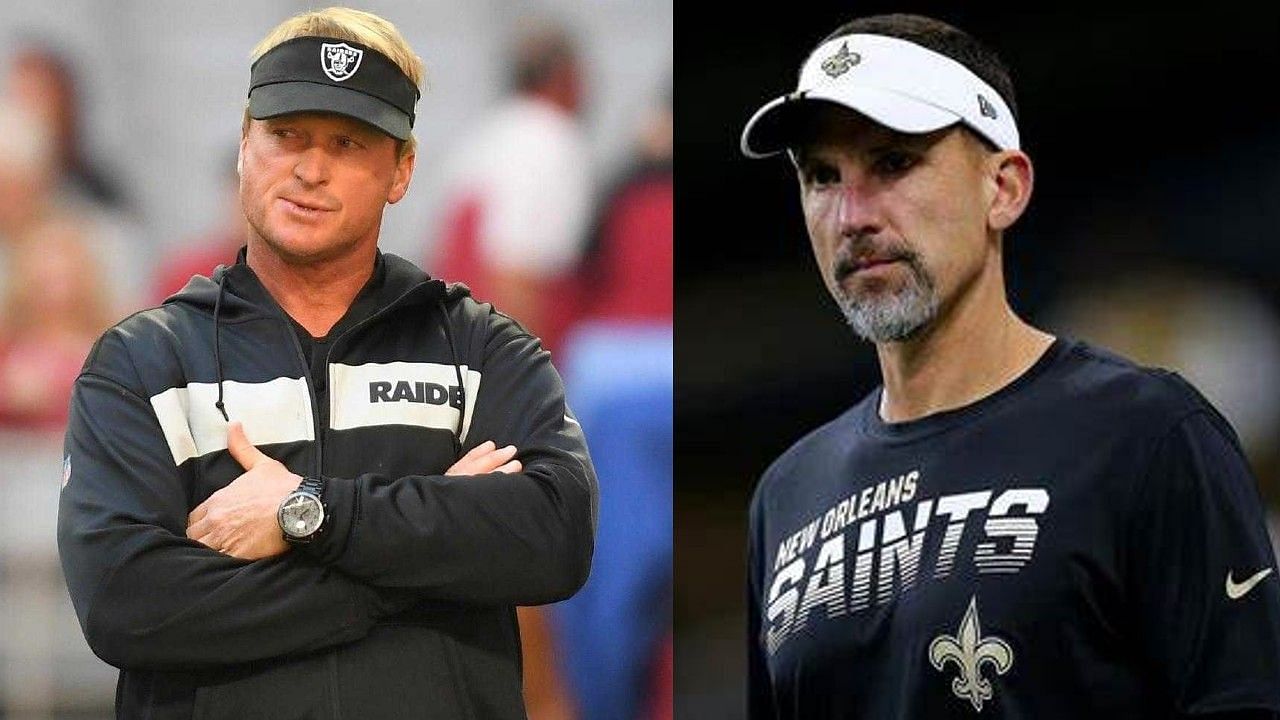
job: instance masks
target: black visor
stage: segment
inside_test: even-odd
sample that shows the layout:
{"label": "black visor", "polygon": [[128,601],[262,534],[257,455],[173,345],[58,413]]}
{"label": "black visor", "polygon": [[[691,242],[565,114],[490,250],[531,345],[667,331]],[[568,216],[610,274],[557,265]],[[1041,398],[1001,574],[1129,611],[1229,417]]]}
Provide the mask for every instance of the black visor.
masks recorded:
{"label": "black visor", "polygon": [[284,42],[263,55],[252,65],[249,95],[249,115],[255,119],[264,119],[297,112],[330,112],[361,120],[400,140],[408,140],[415,120],[414,108],[419,92],[411,80],[389,59],[375,50],[355,42],[319,37],[301,37]]}

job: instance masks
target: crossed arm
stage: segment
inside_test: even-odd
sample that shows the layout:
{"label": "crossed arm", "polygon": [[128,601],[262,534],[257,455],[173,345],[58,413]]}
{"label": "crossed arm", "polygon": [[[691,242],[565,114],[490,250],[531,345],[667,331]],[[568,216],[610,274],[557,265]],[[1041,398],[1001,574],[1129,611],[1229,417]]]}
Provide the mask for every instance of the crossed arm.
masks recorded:
{"label": "crossed arm", "polygon": [[[286,466],[262,452],[249,441],[240,422],[231,422],[228,432],[228,450],[245,471],[228,485],[215,492],[188,515],[187,537],[228,556],[251,561],[278,556],[290,549],[277,523],[277,510],[286,496],[297,489],[303,478],[288,470]],[[515,457],[517,450],[513,444],[499,449],[493,441],[486,441],[470,450],[443,474],[447,476],[478,475],[488,473],[519,473],[523,467]]]}
{"label": "crossed arm", "polygon": [[426,598],[481,604],[532,605],[567,597],[585,581],[594,538],[596,483],[580,430],[566,412],[559,378],[535,341],[522,334],[495,332],[486,356],[486,378],[470,433],[496,440],[473,448],[445,474],[388,477],[370,473],[353,478],[328,478],[327,500],[342,531],[287,553],[274,515],[281,499],[298,486],[299,478],[252,446],[241,430],[232,430],[231,447],[247,471],[192,512],[183,480],[122,341],[109,334],[96,350],[74,389],[65,449],[76,470],[60,499],[58,542],[64,572],[86,639],[98,655],[115,666],[169,669],[223,665],[310,651],[359,639],[379,620]]}

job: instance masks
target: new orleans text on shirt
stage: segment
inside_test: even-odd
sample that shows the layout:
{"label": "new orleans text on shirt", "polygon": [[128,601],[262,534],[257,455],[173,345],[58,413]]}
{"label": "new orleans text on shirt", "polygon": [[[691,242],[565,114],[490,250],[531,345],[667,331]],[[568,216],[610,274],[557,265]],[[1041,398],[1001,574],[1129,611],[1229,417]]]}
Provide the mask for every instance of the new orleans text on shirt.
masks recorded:
{"label": "new orleans text on shirt", "polygon": [[[971,514],[986,519],[980,525],[983,538],[976,545],[970,559],[980,574],[1017,573],[1031,560],[1038,532],[1037,518],[1049,506],[1049,493],[1042,487],[1012,487],[996,494],[990,489],[918,499],[910,513],[900,510],[915,498],[921,476],[917,469],[869,486],[837,503],[783,539],[777,548],[765,599],[766,614],[765,643],[770,654],[806,626],[814,608],[820,607],[831,619],[882,604],[917,586],[924,547],[938,548],[931,579],[942,580],[952,573]],[[852,572],[847,575],[846,554],[853,554]]]}

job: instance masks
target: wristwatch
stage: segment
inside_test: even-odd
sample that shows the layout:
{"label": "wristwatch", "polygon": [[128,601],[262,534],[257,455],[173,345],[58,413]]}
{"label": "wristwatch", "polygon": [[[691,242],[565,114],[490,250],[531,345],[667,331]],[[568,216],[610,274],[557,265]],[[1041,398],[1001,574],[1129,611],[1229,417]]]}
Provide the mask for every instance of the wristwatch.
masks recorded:
{"label": "wristwatch", "polygon": [[322,533],[326,525],[327,515],[325,506],[322,499],[325,483],[324,478],[305,477],[296,490],[287,495],[280,505],[277,514],[278,523],[285,539],[289,544],[305,544],[311,542]]}

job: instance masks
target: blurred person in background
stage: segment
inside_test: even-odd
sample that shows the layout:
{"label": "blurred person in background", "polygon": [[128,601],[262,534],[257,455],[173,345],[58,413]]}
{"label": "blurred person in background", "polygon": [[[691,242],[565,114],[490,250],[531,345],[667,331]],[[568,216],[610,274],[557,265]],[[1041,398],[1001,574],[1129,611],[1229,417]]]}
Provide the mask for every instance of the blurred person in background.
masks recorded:
{"label": "blurred person in background", "polygon": [[71,385],[94,338],[120,310],[108,289],[116,278],[102,272],[100,226],[73,204],[64,202],[54,189],[57,181],[53,136],[36,116],[14,104],[0,101],[0,299],[0,424],[13,428],[59,430],[65,418]]}
{"label": "blurred person in background", "polygon": [[50,49],[35,45],[24,48],[8,60],[4,86],[5,102],[24,117],[16,134],[3,142],[30,143],[25,173],[5,181],[25,186],[20,189],[8,185],[3,189],[4,219],[0,232],[9,238],[51,216],[75,216],[75,223],[83,227],[82,238],[99,264],[111,277],[111,282],[102,284],[108,294],[109,314],[117,317],[140,307],[148,265],[144,262],[140,231],[130,214],[115,178],[95,167],[87,158],[81,135],[80,100],[70,61]]}
{"label": "blurred person in background", "polygon": [[564,354],[568,397],[591,442],[592,454],[603,488],[596,548],[588,584],[573,598],[555,606],[556,632],[582,720],[669,718],[672,712],[671,613],[672,572],[673,216],[672,115],[669,96],[650,109],[642,123],[634,158],[600,212],[581,273],[583,316],[566,338]]}
{"label": "blurred person in background", "polygon": [[184,243],[177,251],[172,253],[155,269],[151,297],[152,303],[159,303],[180,290],[196,275],[209,276],[219,264],[233,264],[239,249],[246,244],[246,222],[239,196],[239,175],[237,158],[235,153],[229,155],[224,166],[225,193],[217,227],[213,231]]}
{"label": "blurred person in background", "polygon": [[[583,73],[579,52],[568,30],[548,20],[528,18],[518,24],[509,64],[511,95],[489,113],[470,138],[464,140],[445,171],[450,179],[437,244],[426,266],[438,277],[467,284],[474,296],[506,310],[555,354],[562,349],[563,336],[580,312],[577,273],[590,220],[591,200],[588,145],[579,119],[584,103]],[[520,608],[520,620],[525,659],[527,700],[532,720],[555,720],[573,717],[573,705],[554,654],[555,643],[545,610]]]}
{"label": "blurred person in background", "polygon": [[622,323],[670,325],[673,315],[673,241],[672,226],[674,183],[673,156],[673,119],[670,97],[666,96],[650,108],[642,120],[632,161],[602,205],[589,240],[579,273],[581,294],[580,326],[595,323]]}
{"label": "blurred person in background", "polygon": [[740,147],[749,158],[787,154],[796,169],[803,213],[823,281],[857,336],[874,343],[884,383],[850,410],[792,446],[762,477],[750,507],[748,575],[749,713],[754,718],[940,717],[1061,718],[1280,717],[1280,590],[1257,487],[1232,427],[1197,391],[1174,373],[1143,367],[1086,343],[1048,335],[1020,319],[1009,306],[1002,267],[1006,231],[1023,215],[1032,194],[1032,165],[1021,144],[1010,72],[990,49],[953,26],[922,16],[888,14],[848,22],[823,39],[803,63],[797,89],[762,106],[744,128]]}
{"label": "blurred person in background", "polygon": [[9,269],[12,274],[0,312],[0,427],[63,431],[72,387],[92,343],[111,320],[101,273],[84,240],[85,228],[69,219],[44,224],[10,248]]}
{"label": "blurred person in background", "polygon": [[573,281],[582,253],[591,213],[590,156],[579,118],[584,106],[583,71],[578,50],[567,30],[544,19],[521,22],[510,59],[512,94],[489,113],[469,139],[463,142],[446,171],[451,179],[434,254],[428,265],[437,276],[466,283],[476,296],[504,308],[555,352],[578,311],[578,294]]}
{"label": "blurred person in background", "polygon": [[57,177],[57,191],[64,201],[89,203],[122,212],[128,207],[123,191],[113,177],[94,165],[87,156],[82,143],[82,115],[80,111],[81,99],[75,74],[70,60],[46,45],[32,44],[21,48],[6,63],[5,87],[10,98],[21,107],[36,116],[52,135],[54,156],[53,161]]}
{"label": "blurred person in background", "polygon": [[[59,203],[55,194],[56,173],[53,161],[53,138],[35,116],[11,103],[0,101],[0,252],[0,258],[6,256],[9,249],[44,225],[68,215],[69,211]],[[0,284],[5,284],[8,274],[0,264]]]}

